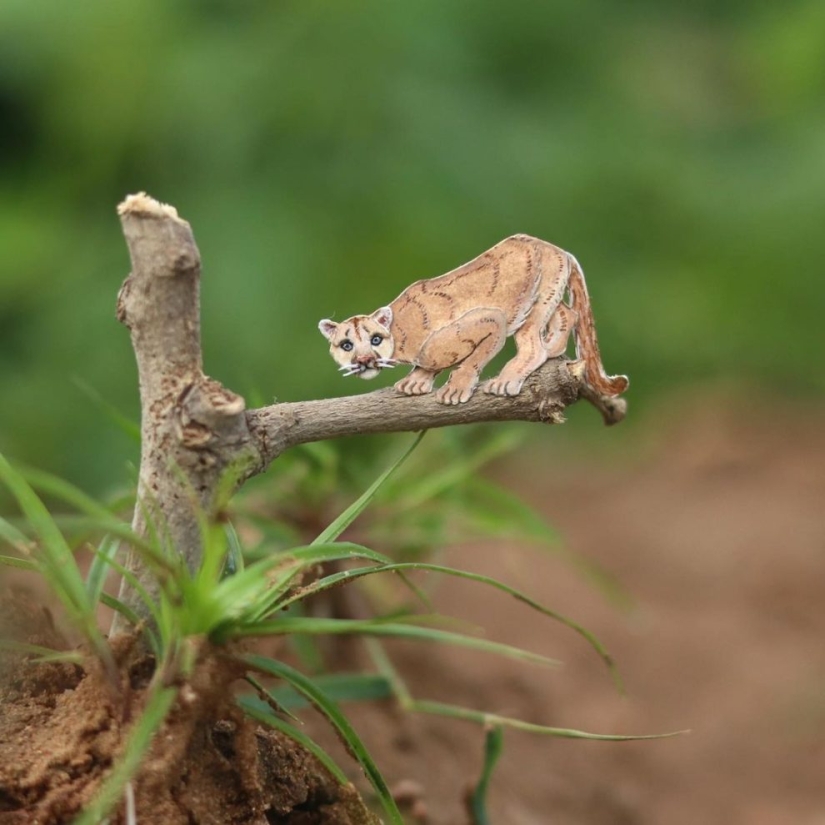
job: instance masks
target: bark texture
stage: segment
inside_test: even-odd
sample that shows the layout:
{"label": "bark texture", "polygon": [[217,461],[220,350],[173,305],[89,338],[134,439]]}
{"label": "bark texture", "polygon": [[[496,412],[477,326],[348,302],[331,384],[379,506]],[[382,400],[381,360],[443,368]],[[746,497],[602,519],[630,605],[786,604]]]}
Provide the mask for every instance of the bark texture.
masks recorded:
{"label": "bark texture", "polygon": [[[198,516],[215,514],[241,482],[265,470],[283,451],[297,444],[358,434],[412,431],[457,424],[514,420],[560,424],[566,407],[584,397],[600,411],[607,425],[620,422],[626,413],[625,399],[600,397],[583,382],[580,365],[560,358],[548,362],[531,376],[518,396],[506,399],[477,392],[469,402],[456,406],[442,406],[431,395],[408,397],[388,388],[351,397],[278,404],[246,411],[244,399],[203,373],[200,337],[199,302],[200,256],[189,224],[178,216],[176,210],[142,194],[128,196],[118,209],[131,260],[131,271],[119,292],[117,318],[129,328],[137,362],[141,395],[142,443],[137,505],[132,528],[142,537],[154,531],[178,550],[192,571],[198,567],[202,553]],[[156,589],[154,578],[136,555],[131,553],[126,565],[151,594]],[[120,597],[141,615],[145,613],[132,585],[124,578]],[[116,620],[114,631],[126,629]]]}

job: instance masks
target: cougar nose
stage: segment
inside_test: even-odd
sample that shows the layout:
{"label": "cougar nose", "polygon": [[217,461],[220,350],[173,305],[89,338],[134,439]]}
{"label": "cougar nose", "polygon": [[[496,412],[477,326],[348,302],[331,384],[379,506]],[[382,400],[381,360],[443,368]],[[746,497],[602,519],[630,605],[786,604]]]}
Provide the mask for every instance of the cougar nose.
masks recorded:
{"label": "cougar nose", "polygon": [[371,355],[360,355],[355,358],[356,363],[364,365],[368,365],[375,362],[375,358]]}

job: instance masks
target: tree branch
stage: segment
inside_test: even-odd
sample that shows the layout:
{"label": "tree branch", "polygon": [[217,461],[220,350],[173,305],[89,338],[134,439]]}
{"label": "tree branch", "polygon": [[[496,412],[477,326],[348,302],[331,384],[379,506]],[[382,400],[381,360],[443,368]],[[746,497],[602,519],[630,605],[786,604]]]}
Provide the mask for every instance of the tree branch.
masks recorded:
{"label": "tree branch", "polygon": [[[200,256],[189,224],[178,216],[176,210],[141,194],[127,197],[118,208],[133,267],[118,296],[117,317],[129,328],[138,368],[141,400],[141,463],[133,530],[142,537],[153,531],[165,536],[193,572],[200,565],[202,544],[198,517],[213,515],[226,503],[220,499],[245,480],[265,470],[282,452],[297,444],[358,434],[412,431],[458,424],[515,420],[561,424],[564,409],[582,397],[597,407],[608,425],[620,422],[626,413],[626,403],[622,398],[606,399],[594,393],[583,381],[580,365],[559,358],[548,362],[530,377],[517,397],[504,398],[477,392],[465,405],[441,406],[431,394],[409,398],[388,388],[353,397],[278,404],[246,412],[244,399],[203,374],[200,338],[199,302]],[[154,578],[144,566],[139,555],[131,553],[126,565],[151,594],[157,591]],[[124,579],[120,597],[141,615],[147,614],[133,587]],[[118,618],[112,632],[126,629]],[[227,472],[233,473],[231,485],[225,482]]]}
{"label": "tree branch", "polygon": [[563,410],[584,396],[600,410],[607,425],[618,423],[626,413],[626,402],[622,399],[606,399],[592,392],[582,381],[578,365],[562,358],[549,361],[529,378],[517,397],[489,396],[478,390],[467,403],[453,406],[439,404],[432,393],[420,396],[405,396],[392,389],[383,389],[355,396],[291,403],[281,403],[248,412],[246,417],[251,434],[257,445],[263,466],[255,469],[257,473],[285,450],[298,444],[353,435],[411,431],[463,424],[517,420],[552,424],[564,422]]}

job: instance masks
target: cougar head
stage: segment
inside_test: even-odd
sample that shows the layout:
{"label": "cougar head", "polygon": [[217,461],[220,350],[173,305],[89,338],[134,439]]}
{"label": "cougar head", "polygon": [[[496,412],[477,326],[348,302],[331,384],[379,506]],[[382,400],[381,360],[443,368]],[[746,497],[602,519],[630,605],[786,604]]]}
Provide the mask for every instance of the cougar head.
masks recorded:
{"label": "cougar head", "polygon": [[330,353],[344,376],[357,375],[363,379],[371,379],[377,376],[382,369],[394,366],[391,356],[394,350],[394,343],[390,330],[392,319],[392,310],[388,307],[382,307],[370,315],[357,315],[339,323],[326,319],[319,322],[319,329],[330,343]]}

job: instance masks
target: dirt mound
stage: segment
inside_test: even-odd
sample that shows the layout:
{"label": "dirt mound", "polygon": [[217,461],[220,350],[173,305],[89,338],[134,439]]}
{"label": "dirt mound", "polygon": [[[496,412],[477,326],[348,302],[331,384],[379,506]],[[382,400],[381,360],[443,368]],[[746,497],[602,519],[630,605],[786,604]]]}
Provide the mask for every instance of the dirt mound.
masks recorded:
{"label": "dirt mound", "polygon": [[[277,732],[258,729],[235,707],[229,685],[238,675],[237,668],[216,653],[205,650],[191,680],[180,686],[177,702],[156,737],[150,755],[130,785],[139,822],[154,825],[222,825],[258,823],[262,825],[354,825],[365,821],[358,795],[351,786],[343,787],[309,754]],[[123,756],[131,721],[140,714],[152,665],[133,656],[133,639],[119,637],[113,651],[120,664],[120,686],[114,685],[94,662],[86,670],[72,663],[33,663],[27,654],[6,651],[0,659],[0,825],[59,825],[70,822],[94,797],[113,765]],[[27,593],[3,593],[0,622],[3,638],[63,650],[68,647],[45,609],[35,604]],[[125,822],[123,805],[111,823]]]}

